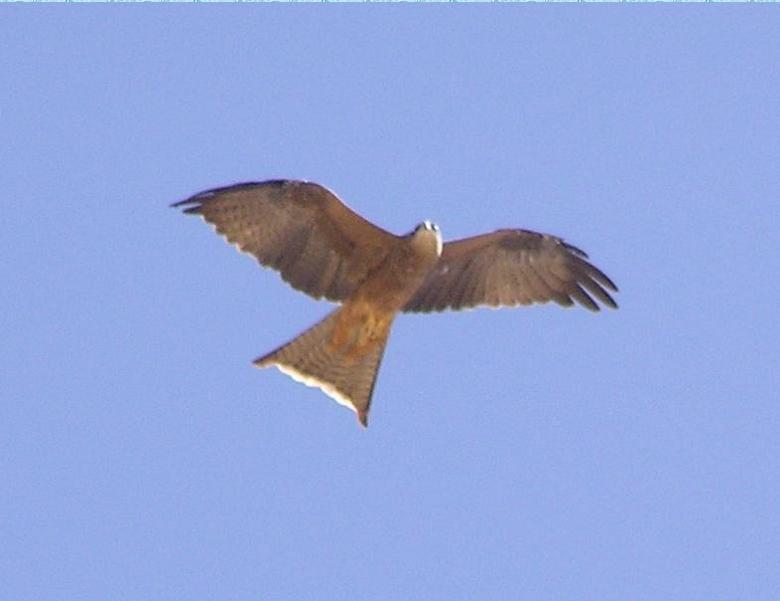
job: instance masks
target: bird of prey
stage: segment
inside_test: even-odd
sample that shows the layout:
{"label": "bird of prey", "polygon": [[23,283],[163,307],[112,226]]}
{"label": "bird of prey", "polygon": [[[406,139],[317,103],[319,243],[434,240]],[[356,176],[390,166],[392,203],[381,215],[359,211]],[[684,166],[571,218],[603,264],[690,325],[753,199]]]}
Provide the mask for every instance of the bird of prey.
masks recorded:
{"label": "bird of prey", "polygon": [[604,273],[589,262],[586,253],[558,237],[521,229],[504,229],[443,244],[438,227],[425,220],[405,236],[391,234],[354,213],[332,192],[319,184],[291,179],[245,183],[207,190],[172,205],[203,218],[239,250],[253,256],[261,265],[276,269],[291,286],[317,299],[325,298],[341,305],[319,322],[283,346],[253,361],[256,367],[274,366],[297,381],[316,387],[356,412],[359,422],[366,427],[375,382],[392,323],[399,312],[429,312],[485,306],[515,306],[552,301],[566,307],[576,302],[593,311],[599,311],[597,301],[611,308],[618,307],[609,292],[618,289]]}

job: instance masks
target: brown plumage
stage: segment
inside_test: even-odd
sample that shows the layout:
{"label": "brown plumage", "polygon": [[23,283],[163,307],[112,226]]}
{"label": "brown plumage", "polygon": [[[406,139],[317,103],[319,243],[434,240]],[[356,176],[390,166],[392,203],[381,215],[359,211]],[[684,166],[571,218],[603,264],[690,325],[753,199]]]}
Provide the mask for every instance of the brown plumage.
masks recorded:
{"label": "brown plumage", "polygon": [[365,427],[376,378],[393,320],[399,312],[425,312],[485,306],[512,306],[553,301],[565,307],[577,303],[598,312],[600,303],[612,308],[618,307],[609,293],[618,289],[604,273],[587,261],[586,253],[554,236],[518,229],[507,229],[443,244],[437,227],[425,221],[406,236],[396,236],[364,220],[321,185],[293,180],[275,180],[258,183],[246,183],[206,191],[175,204],[190,214],[199,214],[238,249],[254,256],[262,265],[278,270],[285,281],[313,297],[342,303],[341,307],[295,339],[253,362],[259,367],[274,366],[297,380],[318,388],[355,411]]}

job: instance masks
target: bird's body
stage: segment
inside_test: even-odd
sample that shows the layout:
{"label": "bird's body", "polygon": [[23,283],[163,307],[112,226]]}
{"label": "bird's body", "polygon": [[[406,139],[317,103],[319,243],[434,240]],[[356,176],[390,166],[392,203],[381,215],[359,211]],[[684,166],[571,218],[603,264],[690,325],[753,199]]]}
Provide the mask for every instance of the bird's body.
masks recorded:
{"label": "bird's body", "polygon": [[609,307],[617,307],[607,290],[617,290],[609,278],[587,261],[585,253],[556,237],[525,230],[504,230],[443,244],[437,227],[426,221],[405,236],[395,236],[375,226],[347,208],[335,195],[318,184],[289,180],[274,180],[266,182],[245,184],[205,191],[175,205],[187,207],[184,212],[199,214],[241,250],[253,255],[262,264],[276,269],[294,287],[314,296],[342,303],[340,307],[295,339],[253,362],[259,367],[275,366],[297,380],[319,388],[356,412],[361,423],[365,426],[378,370],[393,321],[399,312],[423,312],[472,307],[480,305],[507,306],[552,300],[566,307],[576,301],[597,312],[598,306],[591,295]]}

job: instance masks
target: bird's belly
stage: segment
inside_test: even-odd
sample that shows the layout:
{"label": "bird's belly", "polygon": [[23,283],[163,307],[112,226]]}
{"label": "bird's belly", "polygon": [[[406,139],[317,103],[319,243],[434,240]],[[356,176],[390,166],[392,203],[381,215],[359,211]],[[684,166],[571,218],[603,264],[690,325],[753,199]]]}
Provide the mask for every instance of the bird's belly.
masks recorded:
{"label": "bird's belly", "polygon": [[349,300],[340,311],[329,342],[333,349],[343,354],[347,360],[358,361],[363,357],[376,345],[385,340],[396,313],[395,311],[387,311],[373,304],[358,300]]}
{"label": "bird's belly", "polygon": [[394,313],[400,311],[421,285],[430,270],[430,265],[416,263],[406,264],[395,261],[388,261],[362,284],[354,294],[352,300],[369,304],[376,307],[382,311]]}
{"label": "bird's belly", "polygon": [[358,361],[377,345],[385,340],[396,314],[400,311],[422,283],[437,257],[430,260],[428,256],[416,257],[410,253],[400,253],[391,257],[364,281],[353,295],[343,305],[330,339],[330,344],[351,360]]}

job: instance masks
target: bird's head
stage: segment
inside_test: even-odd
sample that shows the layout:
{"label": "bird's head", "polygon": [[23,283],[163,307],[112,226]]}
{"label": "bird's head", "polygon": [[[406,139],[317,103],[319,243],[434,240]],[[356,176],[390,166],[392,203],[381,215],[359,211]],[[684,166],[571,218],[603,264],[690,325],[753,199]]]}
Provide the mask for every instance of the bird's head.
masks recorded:
{"label": "bird's head", "polygon": [[427,244],[434,244],[435,246],[437,256],[441,255],[442,245],[442,240],[438,225],[426,220],[416,226],[416,227],[410,235],[416,243]]}

